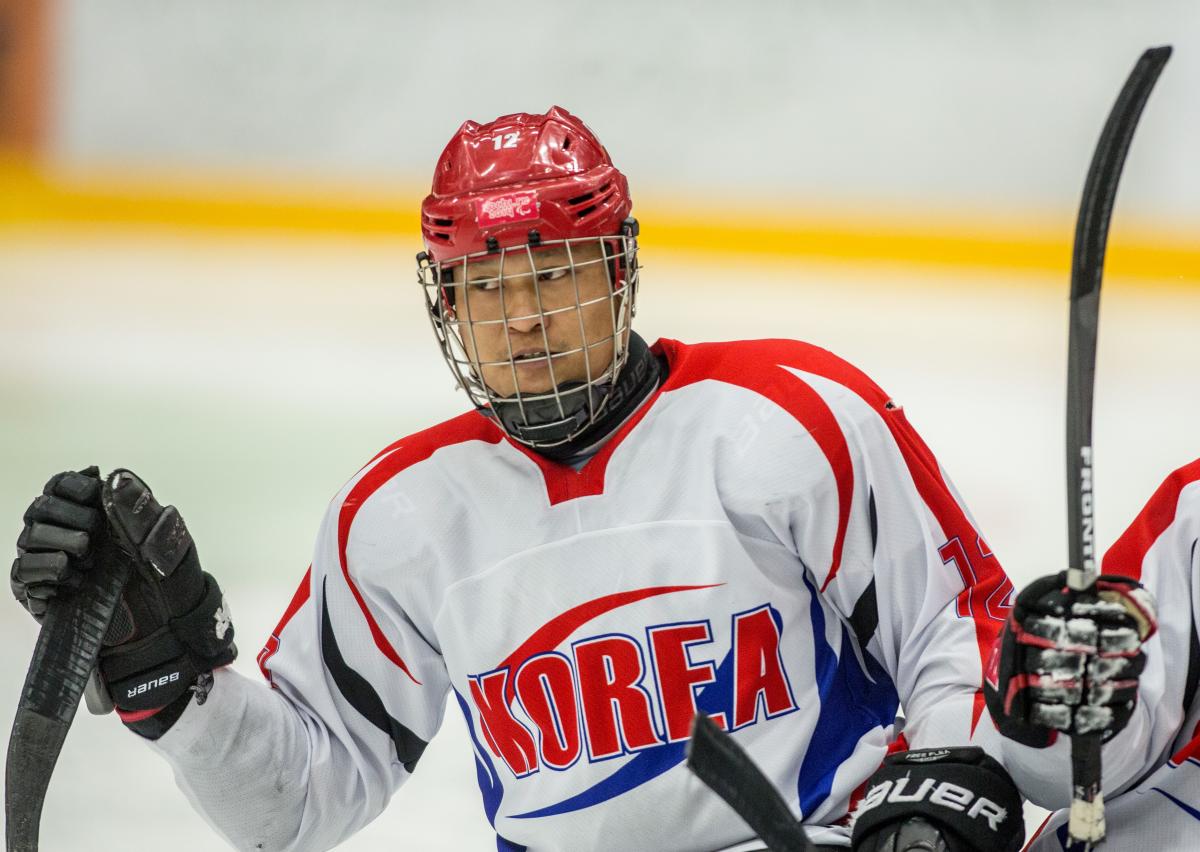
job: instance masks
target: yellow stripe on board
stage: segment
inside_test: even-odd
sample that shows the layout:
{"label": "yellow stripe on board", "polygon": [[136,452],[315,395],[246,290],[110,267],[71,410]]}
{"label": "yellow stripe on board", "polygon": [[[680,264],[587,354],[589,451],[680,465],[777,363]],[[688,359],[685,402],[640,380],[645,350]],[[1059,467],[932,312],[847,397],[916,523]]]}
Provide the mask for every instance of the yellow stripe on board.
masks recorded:
{"label": "yellow stripe on board", "polygon": [[[887,262],[1067,274],[1074,223],[1068,220],[1014,224],[1012,220],[988,221],[967,215],[954,219],[917,213],[873,218],[841,214],[808,215],[745,203],[716,210],[686,204],[650,202],[637,205],[644,245],[658,249],[743,255]],[[279,185],[150,177],[54,175],[20,163],[0,161],[0,226],[55,223],[154,224],[204,228],[244,229],[417,238],[417,207],[423,192],[409,185],[353,192],[340,185],[287,193]],[[1105,268],[1111,274],[1192,285],[1200,281],[1200,241],[1194,234],[1162,233],[1118,222],[1112,234]]]}

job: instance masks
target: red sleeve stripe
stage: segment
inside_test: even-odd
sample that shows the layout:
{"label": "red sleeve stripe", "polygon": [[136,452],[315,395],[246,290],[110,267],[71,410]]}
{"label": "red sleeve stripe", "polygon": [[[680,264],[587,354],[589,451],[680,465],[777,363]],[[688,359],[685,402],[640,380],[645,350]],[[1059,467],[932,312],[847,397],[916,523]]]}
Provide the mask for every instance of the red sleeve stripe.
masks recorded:
{"label": "red sleeve stripe", "polygon": [[281,618],[263,648],[257,656],[257,663],[264,678],[269,682],[273,682],[268,665],[269,659],[277,652],[280,642],[280,636],[287,625],[299,610],[310,598],[311,569],[310,565]]}
{"label": "red sleeve stripe", "polygon": [[1200,760],[1200,722],[1198,722],[1193,734],[1193,738],[1173,755],[1170,760],[1171,763],[1177,765],[1188,760]]}
{"label": "red sleeve stripe", "polygon": [[[947,539],[957,537],[964,542],[978,541],[979,534],[943,479],[939,466],[931,451],[908,421],[901,408],[879,411],[887,424],[900,450],[922,500],[933,514]],[[999,599],[997,594],[1005,585],[1012,586],[998,560],[993,557],[981,559],[974,567],[977,580],[973,588],[964,589],[959,598],[973,595],[980,601]],[[1003,624],[1003,620],[990,617],[986,607],[969,607],[974,625],[982,671],[986,671],[992,650]],[[984,711],[985,703],[981,681],[974,697],[971,729],[973,733]]]}
{"label": "red sleeve stripe", "polygon": [[341,506],[338,518],[338,553],[343,576],[351,593],[363,614],[377,649],[414,683],[421,685],[382,630],[353,579],[348,568],[347,547],[352,526],[360,509],[376,491],[406,468],[426,460],[441,448],[472,440],[479,440],[498,444],[502,433],[477,412],[469,412],[442,424],[421,432],[393,445],[378,457],[378,461],[351,489]]}
{"label": "red sleeve stripe", "polygon": [[1120,575],[1140,581],[1145,556],[1154,544],[1175,520],[1180,496],[1186,486],[1200,479],[1200,460],[1196,460],[1169,475],[1127,529],[1108,550],[1102,561],[1103,573]]}

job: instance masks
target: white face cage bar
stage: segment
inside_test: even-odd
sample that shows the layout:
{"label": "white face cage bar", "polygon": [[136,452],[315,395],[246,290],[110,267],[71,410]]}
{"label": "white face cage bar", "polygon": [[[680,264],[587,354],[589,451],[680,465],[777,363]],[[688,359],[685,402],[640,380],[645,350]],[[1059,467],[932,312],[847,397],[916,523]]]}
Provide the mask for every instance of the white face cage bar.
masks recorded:
{"label": "white face cage bar", "polygon": [[[425,252],[417,255],[417,270],[431,323],[445,360],[455,378],[477,408],[486,410],[509,437],[533,447],[552,447],[567,443],[596,421],[606,408],[610,390],[627,361],[630,326],[634,315],[639,272],[637,257],[637,221],[627,218],[619,235],[541,241],[533,230],[528,243],[433,262]],[[521,391],[511,332],[512,324],[533,320],[541,332],[544,358],[550,375],[550,390],[534,393]],[[511,317],[504,285],[531,278],[533,282],[536,312]],[[579,341],[574,347],[553,350],[547,331],[548,320],[558,315],[578,323]],[[547,308],[542,298],[543,283],[550,276],[561,277],[568,274],[574,297],[564,306]],[[504,356],[490,361],[481,358],[478,339],[485,329],[503,329]],[[580,275],[595,265],[602,269],[608,286],[602,296],[582,296]],[[494,291],[500,316],[471,317],[471,292]],[[583,356],[584,378],[556,376],[556,361],[581,352]],[[585,307],[607,302],[607,322],[600,331],[585,324]],[[487,373],[507,369],[514,392],[502,396],[484,380]],[[471,278],[471,265],[490,261],[488,276]],[[563,248],[566,260],[545,261],[546,249]],[[520,271],[505,271],[515,255],[526,259]],[[599,363],[607,354],[596,349],[611,351],[611,358]]]}

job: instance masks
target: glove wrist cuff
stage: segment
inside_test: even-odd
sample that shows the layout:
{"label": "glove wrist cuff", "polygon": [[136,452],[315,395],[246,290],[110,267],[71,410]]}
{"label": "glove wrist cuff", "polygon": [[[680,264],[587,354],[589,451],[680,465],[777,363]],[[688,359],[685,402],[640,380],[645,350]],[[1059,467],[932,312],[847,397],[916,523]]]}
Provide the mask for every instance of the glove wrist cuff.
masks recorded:
{"label": "glove wrist cuff", "polygon": [[187,694],[199,677],[233,661],[237,654],[233,630],[220,588],[211,575],[203,574],[204,595],[192,610],[168,622],[143,639],[102,651],[100,669],[115,706],[126,713],[138,713],[172,706],[181,695]]}

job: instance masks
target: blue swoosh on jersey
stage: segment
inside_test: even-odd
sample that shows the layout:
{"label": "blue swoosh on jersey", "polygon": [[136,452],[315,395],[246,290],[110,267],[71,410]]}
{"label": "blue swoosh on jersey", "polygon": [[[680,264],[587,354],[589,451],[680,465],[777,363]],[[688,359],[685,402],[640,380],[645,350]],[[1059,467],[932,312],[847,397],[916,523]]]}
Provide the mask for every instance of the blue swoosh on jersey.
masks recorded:
{"label": "blue swoosh on jersey", "polygon": [[[486,816],[494,828],[496,814],[503,796],[503,788],[493,764],[476,735],[467,704],[457,690],[453,691],[466,720],[468,730],[476,751],[476,766],[478,783],[483,797]],[[497,834],[497,852],[526,852],[527,847],[516,844]]]}
{"label": "blue swoosh on jersey", "polygon": [[849,758],[863,737],[873,729],[894,723],[899,701],[894,684],[884,669],[863,649],[862,656],[868,671],[859,666],[849,631],[842,629],[841,654],[836,655],[825,637],[825,613],[806,571],[802,578],[811,595],[810,615],[814,636],[814,664],[816,685],[821,698],[821,710],[798,775],[797,792],[802,816],[814,813],[829,796],[837,769]]}
{"label": "blue swoosh on jersey", "polygon": [[1152,790],[1158,792],[1187,813],[1196,820],[1200,821],[1200,811],[1186,804],[1160,788],[1153,786]]}
{"label": "blue swoosh on jersey", "polygon": [[[530,812],[513,815],[513,818],[533,818],[554,815],[587,808],[624,794],[666,772],[683,761],[685,757],[686,740],[653,747],[641,751],[611,775],[589,788],[561,802]],[[720,712],[730,706],[732,694],[732,652],[729,652],[716,669],[714,681],[708,684],[697,693],[696,704],[698,709],[710,714]]]}

